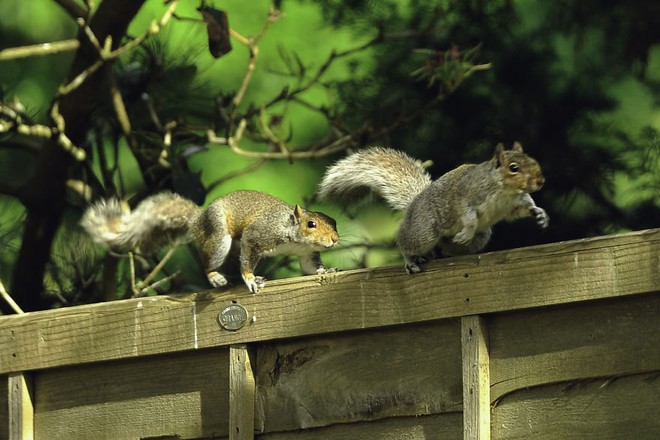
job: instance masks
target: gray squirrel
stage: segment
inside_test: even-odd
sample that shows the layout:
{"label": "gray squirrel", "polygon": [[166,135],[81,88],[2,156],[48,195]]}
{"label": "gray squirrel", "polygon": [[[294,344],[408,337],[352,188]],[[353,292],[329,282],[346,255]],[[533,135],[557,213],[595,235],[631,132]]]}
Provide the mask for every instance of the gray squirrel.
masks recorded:
{"label": "gray squirrel", "polygon": [[318,274],[336,271],[324,268],[319,252],[335,245],[339,239],[334,219],[322,213],[305,211],[298,204],[293,207],[270,195],[256,191],[241,190],[230,193],[214,201],[206,209],[201,209],[191,201],[177,194],[165,192],[146,198],[133,211],[116,199],[103,200],[89,207],[84,213],[81,224],[94,240],[116,252],[135,250],[149,255],[168,244],[182,243],[193,239],[199,246],[202,252],[209,282],[216,288],[229,284],[227,278],[217,271],[238,248],[242,279],[252,293],[257,293],[265,285],[265,279],[253,273],[261,256],[286,255],[295,255],[299,257],[301,269],[305,274]]}
{"label": "gray squirrel", "polygon": [[387,148],[373,147],[355,153],[343,158],[327,169],[318,189],[319,198],[334,200],[347,207],[372,192],[383,198],[393,209],[405,212],[398,231],[398,243],[405,260],[405,267],[408,274],[422,271],[420,266],[439,252],[444,256],[476,253],[485,247],[492,234],[491,227],[501,221],[532,217],[542,229],[548,226],[549,218],[545,211],[534,203],[530,193],[541,189],[545,181],[541,168],[536,160],[524,153],[521,143],[516,142],[511,150],[505,150],[503,144],[498,144],[491,160],[478,164],[464,164],[448,172],[434,182],[420,163],[403,152]]}

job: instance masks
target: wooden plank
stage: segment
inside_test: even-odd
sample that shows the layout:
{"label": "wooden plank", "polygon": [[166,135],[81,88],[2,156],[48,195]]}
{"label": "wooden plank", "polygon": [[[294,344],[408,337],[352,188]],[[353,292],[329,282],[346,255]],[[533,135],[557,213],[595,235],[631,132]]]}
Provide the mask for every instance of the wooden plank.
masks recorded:
{"label": "wooden plank", "polygon": [[250,440],[254,438],[255,391],[255,381],[247,345],[243,344],[229,347],[229,440]]}
{"label": "wooden plank", "polygon": [[616,377],[563,383],[520,390],[505,397],[492,410],[493,439],[533,439],[538,440],[581,439],[616,440],[622,439],[653,440],[660,438],[660,419],[657,412],[660,407],[660,381],[657,372],[650,374],[643,374],[624,377]]}
{"label": "wooden plank", "polygon": [[462,439],[462,416],[460,412],[453,412],[427,416],[391,418],[368,422],[347,423],[337,424],[321,428],[263,434],[258,436],[258,440],[338,440],[361,439],[396,440],[441,440]]}
{"label": "wooden plank", "polygon": [[449,412],[457,413],[461,411],[462,394],[460,324],[459,320],[445,320],[431,323],[269,343],[260,345],[257,354],[257,432],[292,431],[345,423],[378,420],[394,417],[410,417]]}
{"label": "wooden plank", "polygon": [[477,315],[462,317],[462,338],[463,402],[464,440],[490,440],[490,383],[488,343],[488,331],[485,319]]}
{"label": "wooden plank", "polygon": [[580,379],[629,374],[660,370],[660,294],[617,298],[550,308],[500,314],[489,316],[491,383],[491,396],[494,401],[516,390],[546,384]]}
{"label": "wooden plank", "polygon": [[8,440],[30,440],[34,438],[34,411],[32,381],[32,375],[28,373],[10,373],[8,376],[8,390],[9,432]]}
{"label": "wooden plank", "polygon": [[145,357],[118,362],[111,362],[46,370],[35,373],[36,404],[35,409],[35,428],[36,438],[52,440],[167,438],[217,438],[227,436],[228,404],[228,349],[215,349],[169,355]]}
{"label": "wooden plank", "polygon": [[8,375],[0,375],[0,440],[7,440],[9,437],[9,415],[8,400],[9,396],[8,379]]}
{"label": "wooden plank", "polygon": [[[481,314],[660,291],[660,228],[615,236],[595,238],[436,261],[429,265],[426,272],[413,276],[406,275],[401,267],[351,271],[270,282],[262,294],[250,295],[242,285],[221,294],[211,291],[196,294],[155,297],[100,304],[0,318],[0,373],[195,349],[418,322],[477,314]],[[241,302],[257,320],[236,332],[221,330],[217,323],[217,313],[233,301]]]}

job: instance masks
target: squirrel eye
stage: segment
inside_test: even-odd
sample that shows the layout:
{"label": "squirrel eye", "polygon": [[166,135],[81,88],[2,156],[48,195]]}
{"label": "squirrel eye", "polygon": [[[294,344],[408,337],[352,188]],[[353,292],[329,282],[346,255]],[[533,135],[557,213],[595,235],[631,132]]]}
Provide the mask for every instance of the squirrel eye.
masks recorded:
{"label": "squirrel eye", "polygon": [[509,165],[509,170],[514,173],[520,172],[519,171],[519,165],[516,163],[514,162]]}
{"label": "squirrel eye", "polygon": [[317,226],[315,221],[308,221],[307,226],[309,228],[316,228],[316,226]]}

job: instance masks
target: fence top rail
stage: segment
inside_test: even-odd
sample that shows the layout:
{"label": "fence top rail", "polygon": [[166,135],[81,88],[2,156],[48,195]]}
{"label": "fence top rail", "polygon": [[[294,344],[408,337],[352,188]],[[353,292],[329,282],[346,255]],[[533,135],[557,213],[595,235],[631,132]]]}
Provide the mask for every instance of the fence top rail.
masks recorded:
{"label": "fence top rail", "polygon": [[[127,358],[253,342],[412,323],[478,314],[493,313],[660,291],[660,228],[623,234],[570,241],[435,261],[428,265],[425,272],[411,276],[400,267],[353,270],[332,274],[271,281],[261,293],[252,296],[242,285],[224,292],[209,291],[142,298],[0,317],[0,373]],[[247,323],[240,330],[226,330],[218,324],[218,313],[235,303],[242,305],[248,313]]]}

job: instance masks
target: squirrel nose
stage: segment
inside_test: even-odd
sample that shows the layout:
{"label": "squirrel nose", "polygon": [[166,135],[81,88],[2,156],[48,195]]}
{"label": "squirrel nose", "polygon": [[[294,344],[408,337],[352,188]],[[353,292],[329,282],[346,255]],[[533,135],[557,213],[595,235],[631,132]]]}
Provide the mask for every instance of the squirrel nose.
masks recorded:
{"label": "squirrel nose", "polygon": [[338,243],[339,239],[339,237],[337,233],[336,233],[331,236],[332,243],[334,244]]}

